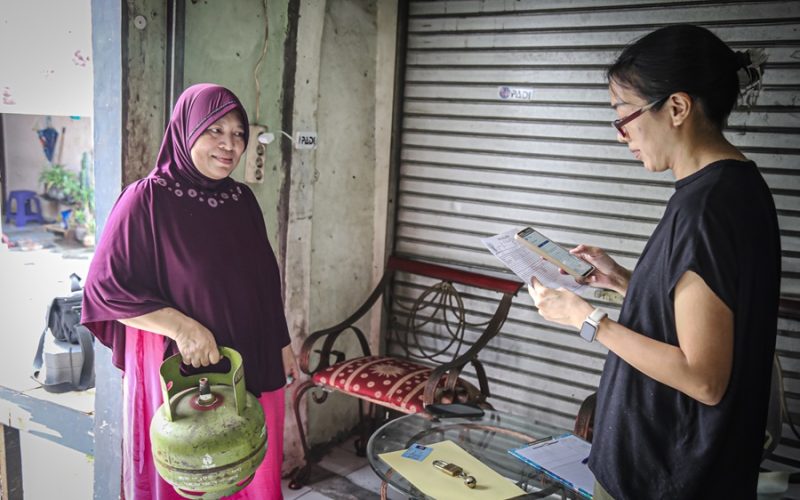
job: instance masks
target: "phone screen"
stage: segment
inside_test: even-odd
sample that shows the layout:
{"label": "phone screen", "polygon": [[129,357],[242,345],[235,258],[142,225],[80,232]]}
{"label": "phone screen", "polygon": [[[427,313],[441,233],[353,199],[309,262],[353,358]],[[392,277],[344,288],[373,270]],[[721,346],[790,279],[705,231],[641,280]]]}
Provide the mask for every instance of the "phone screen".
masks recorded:
{"label": "phone screen", "polygon": [[551,257],[560,262],[566,267],[575,271],[583,277],[593,269],[591,265],[569,253],[567,250],[555,243],[537,231],[529,227],[519,232],[518,235],[525,240],[540,249]]}

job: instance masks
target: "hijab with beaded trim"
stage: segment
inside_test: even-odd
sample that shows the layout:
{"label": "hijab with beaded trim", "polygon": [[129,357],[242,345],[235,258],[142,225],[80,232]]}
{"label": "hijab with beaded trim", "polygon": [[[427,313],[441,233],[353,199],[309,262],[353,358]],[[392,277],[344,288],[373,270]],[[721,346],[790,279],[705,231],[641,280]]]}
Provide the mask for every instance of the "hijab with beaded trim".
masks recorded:
{"label": "hijab with beaded trim", "polygon": [[[280,351],[289,341],[284,313],[278,265],[268,239],[261,210],[250,188],[229,177],[218,180],[207,178],[195,167],[191,157],[192,146],[208,127],[231,111],[238,111],[245,133],[245,144],[249,138],[246,113],[237,97],[227,89],[214,84],[199,84],[188,88],[178,99],[164,136],[155,167],[147,177],[133,183],[123,191],[110,214],[92,261],[84,290],[82,321],[102,343],[113,348],[113,363],[124,371],[125,327],[116,320],[137,317],[169,306],[200,322],[214,334],[218,344],[235,348],[243,355],[248,389],[255,393],[276,389],[285,383]],[[168,354],[177,352],[173,342],[167,340]]]}
{"label": "hijab with beaded trim", "polygon": [[209,189],[213,189],[228,185],[233,181],[229,178],[218,180],[210,179],[201,174],[194,165],[191,156],[191,149],[198,137],[212,124],[230,111],[238,110],[245,134],[245,143],[247,145],[249,129],[247,116],[239,100],[233,93],[221,86],[210,84],[198,84],[190,87],[181,94],[176,104],[160,149],[156,166],[150,176],[157,175],[163,178],[177,180],[182,177],[186,182]]}

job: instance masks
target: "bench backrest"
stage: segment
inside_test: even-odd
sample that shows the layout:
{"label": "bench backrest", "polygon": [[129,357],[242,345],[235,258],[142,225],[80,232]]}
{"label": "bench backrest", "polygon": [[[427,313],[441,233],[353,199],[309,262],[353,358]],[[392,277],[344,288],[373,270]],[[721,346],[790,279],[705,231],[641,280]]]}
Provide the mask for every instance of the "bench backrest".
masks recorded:
{"label": "bench backrest", "polygon": [[[402,298],[395,296],[389,308],[388,339],[394,351],[401,350],[401,356],[435,364],[451,362],[471,349],[478,351],[498,332],[504,321],[512,298],[523,285],[519,282],[441,265],[391,256],[387,264],[387,270],[393,273],[396,281],[398,272],[431,278],[434,283],[415,293]],[[486,320],[485,315],[474,321],[465,304],[470,299],[463,294],[464,286],[478,288],[499,293],[493,314]]]}

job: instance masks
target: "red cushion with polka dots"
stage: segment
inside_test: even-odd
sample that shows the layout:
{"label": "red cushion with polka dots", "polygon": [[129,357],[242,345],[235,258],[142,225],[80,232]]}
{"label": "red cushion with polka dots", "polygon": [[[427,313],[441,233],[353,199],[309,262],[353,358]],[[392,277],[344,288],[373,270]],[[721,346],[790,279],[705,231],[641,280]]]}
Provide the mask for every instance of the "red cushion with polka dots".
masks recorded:
{"label": "red cushion with polka dots", "polygon": [[[402,359],[388,357],[370,356],[344,361],[314,373],[312,378],[316,384],[333,388],[406,413],[415,413],[423,411],[423,397],[425,385],[432,371],[430,367]],[[459,379],[458,385],[472,393],[476,390],[470,383]],[[445,378],[443,376],[439,383],[439,387],[443,386]]]}

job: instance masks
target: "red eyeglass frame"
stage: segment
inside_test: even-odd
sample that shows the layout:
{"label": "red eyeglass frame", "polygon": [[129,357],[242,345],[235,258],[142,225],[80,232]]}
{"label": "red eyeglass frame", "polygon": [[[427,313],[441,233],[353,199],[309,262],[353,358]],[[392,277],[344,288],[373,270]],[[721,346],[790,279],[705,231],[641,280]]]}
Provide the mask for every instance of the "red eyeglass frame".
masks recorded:
{"label": "red eyeglass frame", "polygon": [[624,117],[612,121],[611,124],[618,132],[622,136],[627,138],[628,136],[624,128],[629,123],[651,109],[653,107],[665,101],[670,96],[666,96],[649,103],[628,115]]}

